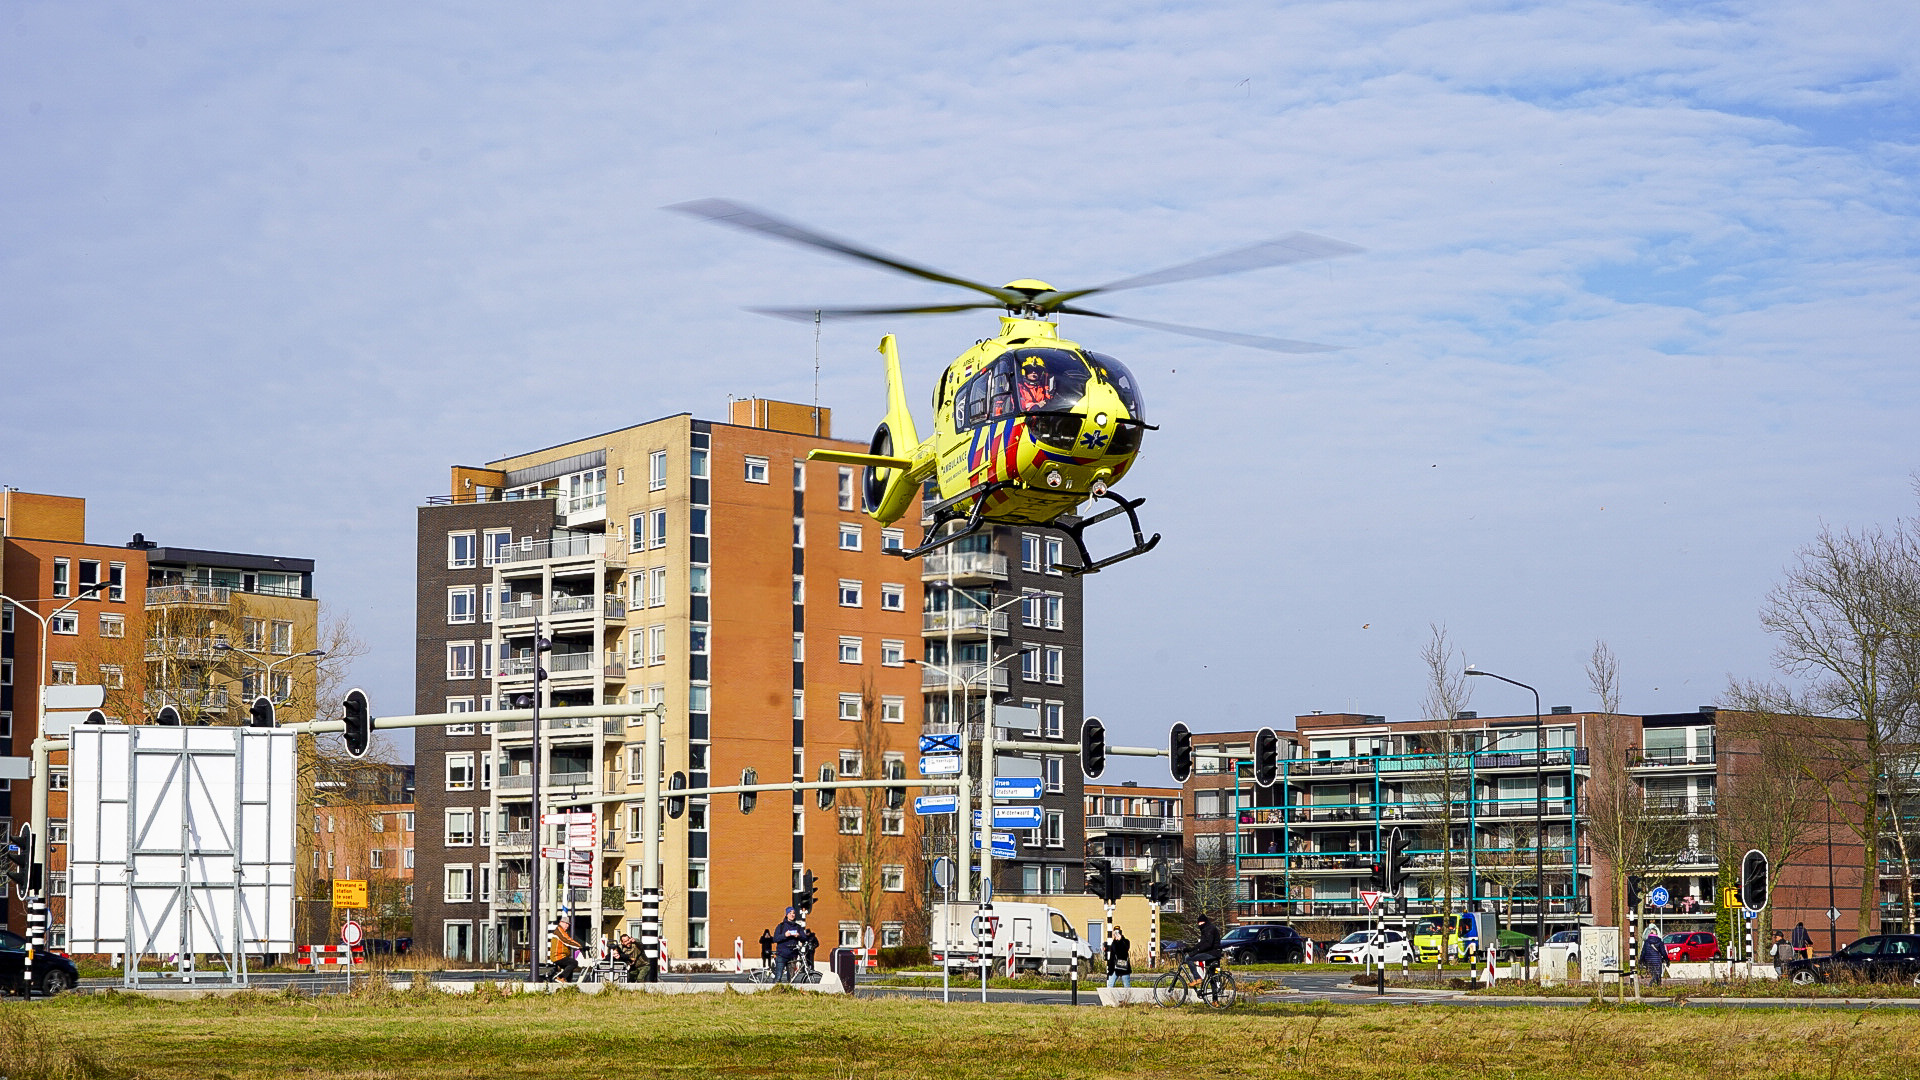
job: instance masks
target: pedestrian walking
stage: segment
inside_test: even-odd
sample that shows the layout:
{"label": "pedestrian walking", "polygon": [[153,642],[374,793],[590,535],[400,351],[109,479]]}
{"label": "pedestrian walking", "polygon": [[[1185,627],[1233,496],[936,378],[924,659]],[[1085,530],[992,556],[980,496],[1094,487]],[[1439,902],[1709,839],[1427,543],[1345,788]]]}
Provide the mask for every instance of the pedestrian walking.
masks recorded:
{"label": "pedestrian walking", "polygon": [[1794,957],[1802,959],[1811,959],[1813,952],[1812,942],[1810,934],[1805,927],[1803,922],[1796,922],[1791,934],[1791,946]]}
{"label": "pedestrian walking", "polygon": [[1130,942],[1125,936],[1122,929],[1116,925],[1106,946],[1105,957],[1108,969],[1107,987],[1114,987],[1117,979],[1125,988],[1131,988]]}
{"label": "pedestrian walking", "polygon": [[1665,950],[1657,931],[1650,930],[1640,953],[1641,964],[1651,985],[1658,986],[1662,985],[1662,971],[1667,959]]}
{"label": "pedestrian walking", "polygon": [[1776,977],[1781,977],[1791,957],[1790,950],[1782,933],[1776,930],[1771,933],[1770,957]]}

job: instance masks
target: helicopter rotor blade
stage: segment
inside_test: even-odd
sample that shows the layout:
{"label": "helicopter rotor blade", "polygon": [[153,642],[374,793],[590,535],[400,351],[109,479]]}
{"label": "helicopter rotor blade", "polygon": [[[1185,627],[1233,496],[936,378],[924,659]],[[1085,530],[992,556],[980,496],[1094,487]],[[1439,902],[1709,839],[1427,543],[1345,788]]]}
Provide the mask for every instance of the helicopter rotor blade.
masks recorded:
{"label": "helicopter rotor blade", "polygon": [[994,306],[1018,305],[1026,302],[1026,296],[1015,291],[991,286],[920,266],[819,233],[744,205],[723,199],[704,199],[668,206],[666,209],[801,245],[813,247],[915,277],[980,292],[1000,302]]}
{"label": "helicopter rotor blade", "polygon": [[1304,354],[1343,351],[1344,347],[1209,329],[1133,318],[1062,305],[1056,309],[1059,313],[1106,319],[1125,324],[1270,351],[1293,354]]}
{"label": "helicopter rotor blade", "polygon": [[1364,249],[1346,242],[1303,232],[1296,232],[1245,247],[1195,260],[1146,274],[1138,275],[1082,290],[1066,290],[1042,294],[1035,298],[1035,303],[1048,309],[1057,309],[1060,304],[1092,294],[1141,288],[1206,277],[1221,276],[1265,268],[1303,263],[1361,253]]}
{"label": "helicopter rotor blade", "polygon": [[808,323],[818,316],[824,319],[848,319],[902,315],[944,314],[979,309],[1001,309],[1005,305],[997,303],[967,303],[902,307],[844,308],[748,308],[751,312]]}

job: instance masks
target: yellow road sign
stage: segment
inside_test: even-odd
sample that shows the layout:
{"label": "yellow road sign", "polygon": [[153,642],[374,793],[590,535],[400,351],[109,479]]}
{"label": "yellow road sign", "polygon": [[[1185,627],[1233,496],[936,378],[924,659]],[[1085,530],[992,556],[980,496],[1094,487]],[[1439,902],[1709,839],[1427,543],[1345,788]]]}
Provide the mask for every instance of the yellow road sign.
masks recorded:
{"label": "yellow road sign", "polygon": [[335,879],[332,884],[332,907],[336,909],[362,909],[368,907],[368,882],[364,880],[344,879]]}

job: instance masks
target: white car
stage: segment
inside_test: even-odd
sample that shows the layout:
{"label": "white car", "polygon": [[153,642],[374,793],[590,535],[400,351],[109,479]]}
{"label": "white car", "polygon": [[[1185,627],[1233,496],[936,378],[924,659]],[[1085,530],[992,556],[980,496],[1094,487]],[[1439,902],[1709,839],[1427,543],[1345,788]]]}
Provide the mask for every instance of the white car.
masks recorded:
{"label": "white car", "polygon": [[1579,935],[1577,931],[1562,931],[1551,936],[1537,952],[1556,951],[1565,951],[1569,963],[1579,963]]}
{"label": "white car", "polygon": [[1410,943],[1401,932],[1390,930],[1382,930],[1377,932],[1371,931],[1355,931],[1329,949],[1326,959],[1328,963],[1366,963],[1370,952],[1374,962],[1397,966],[1409,960]]}

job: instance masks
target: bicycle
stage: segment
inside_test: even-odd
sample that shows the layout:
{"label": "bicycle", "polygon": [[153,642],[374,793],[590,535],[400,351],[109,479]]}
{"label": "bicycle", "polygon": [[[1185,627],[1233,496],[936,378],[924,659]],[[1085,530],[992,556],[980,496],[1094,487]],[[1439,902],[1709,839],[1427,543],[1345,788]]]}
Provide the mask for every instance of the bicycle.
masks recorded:
{"label": "bicycle", "polygon": [[797,956],[786,961],[776,960],[772,966],[758,969],[748,974],[748,981],[758,983],[812,984],[822,982],[823,975],[816,968],[805,963],[801,957]]}
{"label": "bicycle", "polygon": [[1162,1006],[1179,1006],[1194,1002],[1204,1003],[1216,1008],[1230,1007],[1237,1002],[1237,986],[1233,974],[1226,970],[1222,961],[1217,960],[1208,965],[1208,970],[1202,975],[1191,959],[1183,957],[1174,970],[1159,977],[1153,987],[1155,1003]]}

